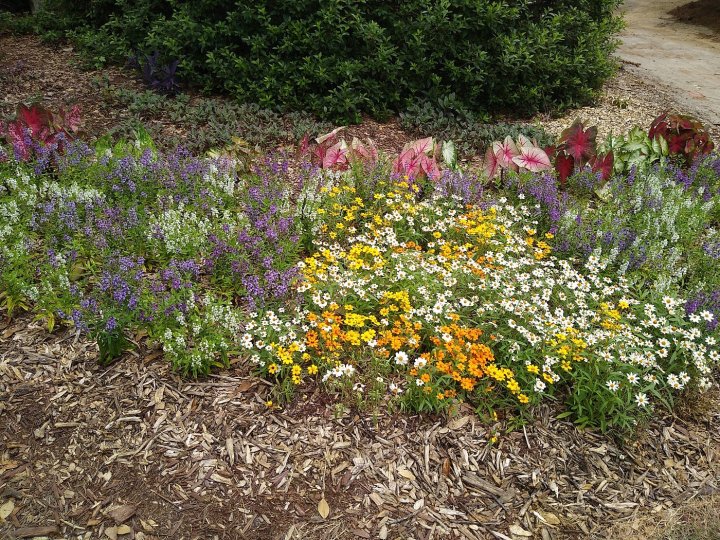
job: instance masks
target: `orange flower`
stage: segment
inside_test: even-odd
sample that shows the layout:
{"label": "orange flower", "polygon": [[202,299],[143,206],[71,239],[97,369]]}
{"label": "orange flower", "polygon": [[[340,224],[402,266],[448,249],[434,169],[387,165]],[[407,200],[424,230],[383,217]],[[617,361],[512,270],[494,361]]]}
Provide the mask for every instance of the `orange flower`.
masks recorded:
{"label": "orange flower", "polygon": [[464,390],[468,391],[472,391],[473,390],[475,385],[475,381],[473,379],[469,378],[462,378],[461,382],[461,386]]}

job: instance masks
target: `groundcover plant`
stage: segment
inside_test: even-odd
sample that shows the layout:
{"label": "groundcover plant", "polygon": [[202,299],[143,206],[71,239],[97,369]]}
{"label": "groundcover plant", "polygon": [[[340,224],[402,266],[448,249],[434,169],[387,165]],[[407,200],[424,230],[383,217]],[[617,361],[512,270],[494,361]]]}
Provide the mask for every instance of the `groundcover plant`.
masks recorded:
{"label": "groundcover plant", "polygon": [[[505,178],[506,190],[488,187],[483,178],[452,169],[411,176],[381,157],[368,162],[350,160],[345,171],[321,170],[309,164],[289,165],[282,156],[269,156],[245,173],[229,158],[197,158],[180,149],[164,154],[141,142],[94,149],[79,142],[38,146],[32,159],[20,161],[7,154],[0,166],[0,301],[10,315],[30,309],[50,327],[71,324],[97,341],[102,362],[112,360],[141,338],[162,348],[166,358],[183,374],[199,376],[234,359],[247,359],[257,373],[275,382],[280,397],[318,387],[358,406],[385,406],[416,411],[447,411],[465,402],[482,411],[524,412],[545,398],[566,403],[566,415],[589,427],[628,429],[659,404],[670,406],[677,391],[709,389],[719,356],[714,335],[718,315],[699,301],[689,310],[680,286],[653,291],[616,265],[626,255],[599,250],[574,249],[562,218],[581,197],[560,189],[550,173],[515,172]],[[715,165],[700,164],[695,171],[712,184],[710,197],[695,189],[706,206],[697,211],[699,224],[687,230],[711,258],[717,236],[711,227],[718,182]],[[602,221],[604,199],[598,195],[579,216],[588,211]],[[579,186],[584,175],[601,180],[582,170],[567,182]],[[647,177],[677,174],[650,170]],[[684,189],[666,200],[683,200]],[[648,183],[664,193],[665,182]]]}

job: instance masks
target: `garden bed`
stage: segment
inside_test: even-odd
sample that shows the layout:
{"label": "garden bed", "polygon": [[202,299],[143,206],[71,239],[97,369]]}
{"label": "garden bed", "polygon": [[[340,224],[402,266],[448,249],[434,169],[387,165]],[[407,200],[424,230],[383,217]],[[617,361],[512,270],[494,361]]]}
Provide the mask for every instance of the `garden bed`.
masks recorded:
{"label": "garden bed", "polygon": [[[719,411],[717,391],[701,392],[714,377],[718,299],[703,292],[717,286],[711,259],[717,259],[717,156],[699,160],[705,133],[675,116],[652,127],[672,142],[678,131],[698,143],[692,152],[683,144],[671,151],[641,129],[596,147],[593,130],[576,122],[549,155],[571,166],[551,174],[550,156],[526,137],[491,143],[484,174],[461,172],[449,148],[427,139],[411,142],[394,163],[378,158],[372,143],[343,144],[338,133],[313,146],[315,165],[303,170],[305,155],[294,150],[300,118],[249,110],[272,122],[249,129],[248,139],[293,151],[290,166],[272,158],[251,173],[245,145],[240,165],[223,156],[201,161],[183,151],[161,152],[147,136],[115,145],[106,139],[97,149],[61,144],[56,153],[22,143],[14,149],[25,165],[3,163],[2,210],[10,225],[0,231],[2,254],[17,266],[1,269],[4,308],[16,316],[0,323],[0,441],[0,530],[16,536],[106,537],[331,538],[567,538],[606,535],[610,523],[632,523],[650,510],[661,516],[692,498],[718,494]],[[26,100],[41,84],[55,107],[80,100],[93,133],[122,126],[127,117],[116,105],[123,98],[155,127],[157,137],[188,137],[186,118],[148,93],[141,93],[127,73],[111,71],[112,84],[89,80],[67,65],[73,54],[65,49],[53,69],[66,75],[56,81],[41,60],[48,49],[29,38],[1,39],[36,51],[23,66],[11,55],[2,77],[11,82],[9,100]],[[652,88],[621,74],[599,105],[581,114],[609,122],[600,131],[626,132],[627,122],[648,125],[664,97],[645,103],[635,90]],[[377,139],[379,149],[394,155],[412,137],[397,126],[367,121],[346,134]],[[619,435],[615,437],[578,429],[566,419]],[[666,295],[680,290],[694,295],[689,303]],[[200,96],[191,96],[186,105],[198,113]],[[631,285],[618,276],[628,270],[636,280]],[[220,141],[224,128],[210,133]]]}

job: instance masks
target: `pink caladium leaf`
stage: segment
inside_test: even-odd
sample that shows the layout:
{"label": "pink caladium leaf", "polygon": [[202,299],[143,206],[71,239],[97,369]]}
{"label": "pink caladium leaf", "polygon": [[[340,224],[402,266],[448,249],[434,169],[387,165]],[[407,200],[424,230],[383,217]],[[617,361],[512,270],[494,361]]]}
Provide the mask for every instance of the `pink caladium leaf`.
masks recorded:
{"label": "pink caladium leaf", "polygon": [[509,168],[513,170],[517,170],[517,167],[512,159],[520,154],[515,143],[510,136],[507,136],[503,142],[493,142],[493,150],[496,156],[499,166],[503,168]]}
{"label": "pink caladium leaf", "polygon": [[576,160],[581,165],[585,163],[595,155],[596,151],[596,147],[597,127],[594,126],[586,129],[581,121],[578,118],[571,126],[562,132],[560,139],[566,152]]}
{"label": "pink caladium leaf", "polygon": [[372,166],[376,164],[378,160],[378,152],[372,140],[368,139],[368,143],[365,144],[355,137],[354,137],[351,143],[350,151],[348,152],[348,156],[351,161],[357,161]]}
{"label": "pink caladium leaf", "polygon": [[606,181],[611,177],[613,171],[614,159],[614,155],[612,151],[609,152],[603,156],[596,156],[593,161],[592,166],[592,171],[595,173],[600,173],[601,180]]}
{"label": "pink caladium leaf", "polygon": [[531,172],[538,172],[551,169],[552,165],[548,156],[542,149],[531,146],[520,146],[519,150],[520,155],[513,157],[513,162],[520,167],[526,169]]}
{"label": "pink caladium leaf", "polygon": [[406,148],[399,154],[395,161],[393,165],[393,173],[404,173],[408,170],[413,159],[415,155],[411,148]]}
{"label": "pink caladium leaf", "polygon": [[367,140],[368,144],[367,143],[367,148],[370,154],[370,158],[373,165],[378,163],[379,158],[379,154],[378,149],[373,140],[368,138]]}
{"label": "pink caladium leaf", "polygon": [[440,169],[436,160],[435,157],[429,157],[425,154],[421,155],[420,165],[422,170],[430,180],[437,178],[441,175]]}
{"label": "pink caladium leaf", "polygon": [[556,158],[555,164],[555,168],[558,174],[558,177],[561,185],[565,184],[568,178],[572,174],[575,165],[575,161],[573,157],[568,155],[564,153],[559,153]]}
{"label": "pink caladium leaf", "polygon": [[[339,132],[345,129],[346,126],[341,126],[328,133],[327,133],[316,138],[315,140],[317,144],[321,144],[332,139],[334,140]],[[334,142],[330,144],[330,146],[335,143]]]}
{"label": "pink caladium leaf", "polygon": [[427,138],[421,139],[409,143],[409,146],[413,151],[416,155],[428,153],[434,150],[434,142],[432,137]]}
{"label": "pink caladium leaf", "polygon": [[499,164],[497,156],[493,150],[493,148],[489,146],[486,151],[484,160],[483,165],[484,171],[488,179],[492,180],[497,175],[499,168]]}
{"label": "pink caladium leaf", "polygon": [[341,140],[327,150],[322,163],[322,168],[329,169],[344,170],[348,168],[347,150],[347,146],[344,140]]}
{"label": "pink caladium leaf", "polygon": [[518,149],[522,148],[523,147],[533,147],[537,146],[536,144],[523,134],[519,134],[517,140],[517,145]]}

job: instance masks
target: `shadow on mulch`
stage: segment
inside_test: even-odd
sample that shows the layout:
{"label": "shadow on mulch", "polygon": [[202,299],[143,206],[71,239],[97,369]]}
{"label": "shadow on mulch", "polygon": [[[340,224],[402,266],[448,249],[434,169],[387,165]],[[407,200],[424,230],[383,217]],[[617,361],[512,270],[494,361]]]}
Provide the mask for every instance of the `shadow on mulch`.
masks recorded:
{"label": "shadow on mulch", "polygon": [[701,26],[711,30],[715,34],[712,39],[720,41],[720,2],[717,0],[697,0],[675,8],[667,13],[680,22]]}

